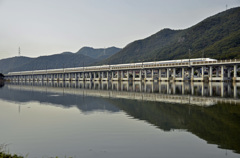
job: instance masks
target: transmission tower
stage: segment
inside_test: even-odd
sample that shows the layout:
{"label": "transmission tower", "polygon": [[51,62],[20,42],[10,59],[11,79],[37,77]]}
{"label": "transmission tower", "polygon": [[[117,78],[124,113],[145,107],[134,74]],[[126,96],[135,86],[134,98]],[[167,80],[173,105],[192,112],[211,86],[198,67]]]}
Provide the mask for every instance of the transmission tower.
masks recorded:
{"label": "transmission tower", "polygon": [[21,51],[19,46],[18,55],[21,56]]}

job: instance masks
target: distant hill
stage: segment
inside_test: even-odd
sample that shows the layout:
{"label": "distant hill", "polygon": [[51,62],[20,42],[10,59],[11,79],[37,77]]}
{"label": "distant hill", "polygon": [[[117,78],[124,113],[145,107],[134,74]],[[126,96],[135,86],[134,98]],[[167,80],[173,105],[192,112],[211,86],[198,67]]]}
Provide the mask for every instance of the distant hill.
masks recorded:
{"label": "distant hill", "polygon": [[163,60],[180,59],[189,58],[189,49],[191,50],[190,57],[192,58],[203,57],[201,56],[208,57],[218,59],[227,59],[240,58],[240,6],[223,12],[208,18],[197,24],[187,29],[182,30],[178,30],[164,29],[149,37],[145,39],[135,41],[129,44],[119,52],[107,59],[98,64],[115,64],[120,63],[139,62],[146,61]]}
{"label": "distant hill", "polygon": [[80,49],[77,53],[78,54],[82,54],[90,57],[96,59],[105,59],[113,55],[121,50],[120,48],[113,47],[105,48],[107,49],[102,48],[96,49],[89,47],[84,47]]}
{"label": "distant hill", "polygon": [[14,70],[17,71],[22,71],[37,70],[54,69],[61,68],[78,67],[88,65],[97,61],[97,60],[81,54],[74,54],[76,53],[67,54],[63,53],[65,54],[59,54],[48,56],[42,56],[35,59],[27,63],[20,67],[15,68]]}
{"label": "distant hill", "polygon": [[15,69],[15,68],[20,67],[29,62],[35,59],[33,58],[32,58],[20,56],[21,57],[16,57],[8,58],[0,60],[0,72],[4,73],[5,75],[5,73]]}
{"label": "distant hill", "polygon": [[88,47],[84,47],[81,49],[76,53],[69,52],[65,52],[58,54],[47,56],[41,56],[36,58],[20,57],[16,57],[4,59],[0,60],[0,72],[4,73],[5,74],[9,72],[20,71],[41,70],[50,69],[65,68],[76,67],[87,66],[94,63],[98,62],[108,57],[113,54],[117,53],[121,49],[114,47],[104,49],[96,49]]}

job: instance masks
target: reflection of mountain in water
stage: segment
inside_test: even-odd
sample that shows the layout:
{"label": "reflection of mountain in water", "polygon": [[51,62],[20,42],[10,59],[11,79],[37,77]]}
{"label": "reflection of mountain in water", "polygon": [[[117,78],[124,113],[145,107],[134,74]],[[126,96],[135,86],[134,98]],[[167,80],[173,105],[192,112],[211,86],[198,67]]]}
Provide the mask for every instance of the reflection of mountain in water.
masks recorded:
{"label": "reflection of mountain in water", "polygon": [[31,91],[23,90],[9,89],[5,86],[4,88],[0,90],[0,98],[6,100],[16,102],[26,102],[37,101],[41,103],[48,103],[57,105],[61,105],[65,107],[70,107],[77,106],[82,112],[103,111],[116,112],[120,111],[116,107],[111,104],[110,104],[103,99],[83,96],[79,96],[71,94],[65,94],[64,91],[60,94],[58,93],[54,93],[46,91],[38,92],[39,91],[34,91],[34,89]]}
{"label": "reflection of mountain in water", "polygon": [[[217,103],[213,106],[193,106],[189,104],[177,103],[158,102],[126,99],[112,99],[108,97],[102,97],[84,96],[82,92],[87,92],[91,96],[90,92],[98,94],[102,92],[102,96],[106,93],[114,92],[113,91],[89,90],[84,91],[84,90],[72,88],[56,88],[23,86],[14,85],[13,88],[6,86],[0,90],[0,98],[5,100],[17,102],[21,102],[38,101],[42,103],[49,103],[66,107],[77,106],[82,112],[90,112],[98,110],[106,110],[110,112],[116,112],[122,110],[134,118],[148,122],[165,131],[169,131],[173,129],[182,129],[187,130],[205,140],[209,143],[216,144],[221,148],[233,150],[238,153],[240,153],[240,136],[239,138],[240,128],[239,124],[240,120],[240,105],[238,104]],[[126,92],[126,95],[132,95],[132,93]],[[120,93],[113,93],[116,95],[120,95]]]}
{"label": "reflection of mountain in water", "polygon": [[219,104],[215,106],[211,106],[206,108],[195,106],[180,104],[174,104],[151,102],[147,102],[133,101],[120,99],[118,100],[111,100],[110,102],[124,111],[130,115],[137,119],[144,120],[154,125],[163,130],[168,131],[172,129],[185,129],[205,140],[209,143],[214,144],[218,144],[220,148],[229,149],[233,150],[236,152],[240,153],[240,136],[239,138],[240,128],[239,124],[240,122],[240,105]]}

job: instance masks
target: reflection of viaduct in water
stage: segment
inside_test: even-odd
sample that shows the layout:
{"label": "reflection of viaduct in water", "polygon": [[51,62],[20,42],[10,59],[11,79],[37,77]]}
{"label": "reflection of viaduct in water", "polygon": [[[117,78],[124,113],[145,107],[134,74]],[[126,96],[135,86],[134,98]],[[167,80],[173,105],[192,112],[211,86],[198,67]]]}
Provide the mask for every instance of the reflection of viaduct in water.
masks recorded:
{"label": "reflection of viaduct in water", "polygon": [[178,82],[163,82],[159,83],[155,82],[149,82],[145,83],[139,82],[38,82],[37,84],[34,82],[30,82],[24,83],[19,82],[6,85],[11,89],[17,89],[38,91],[69,94],[91,96],[97,97],[112,98],[122,98],[127,99],[148,101],[165,102],[171,103],[192,104],[202,106],[208,106],[213,105],[219,102],[224,103],[236,104],[240,104],[240,83],[235,83],[233,84],[221,82],[210,83],[196,82],[192,83]]}

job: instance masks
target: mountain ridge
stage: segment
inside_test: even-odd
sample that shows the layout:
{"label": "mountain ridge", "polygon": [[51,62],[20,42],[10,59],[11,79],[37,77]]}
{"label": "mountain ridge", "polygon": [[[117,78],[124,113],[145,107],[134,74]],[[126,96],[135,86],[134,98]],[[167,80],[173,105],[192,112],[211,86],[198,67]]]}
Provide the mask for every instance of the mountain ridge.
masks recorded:
{"label": "mountain ridge", "polygon": [[[208,57],[210,58],[223,59],[240,58],[240,19],[240,7],[236,7],[209,17],[187,29],[175,30],[170,29],[166,28],[146,38],[139,40],[134,41],[129,44],[125,47],[119,52],[97,64],[115,64],[136,62],[155,61],[178,59],[184,59],[189,58],[189,49],[190,51],[190,58]],[[227,45],[223,43],[228,43]]]}
{"label": "mountain ridge", "polygon": [[117,52],[121,50],[122,49],[113,46],[112,47],[104,48],[95,48],[95,49],[91,47],[83,47],[78,51],[75,53],[80,54],[86,55],[92,58],[99,59],[104,59],[109,57]]}
{"label": "mountain ridge", "polygon": [[[96,49],[90,47],[86,47],[87,49],[86,50],[84,46],[85,51],[84,53],[79,51],[75,53],[67,51],[57,54],[50,55],[46,56],[41,56],[34,58],[27,57],[23,56],[20,56],[3,59],[0,60],[0,72],[4,73],[5,74],[9,72],[21,71],[42,70],[51,69],[64,68],[77,67],[88,66],[92,64],[102,60],[108,57],[109,55],[114,54],[120,50],[122,49],[115,47],[110,47],[105,49],[108,54],[103,55],[105,54],[104,53],[100,51],[104,50],[104,48]],[[89,56],[88,48],[91,48],[91,55],[90,54]],[[95,56],[95,58],[91,57],[91,56]]]}

